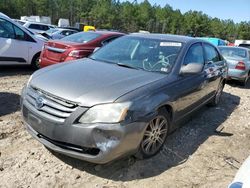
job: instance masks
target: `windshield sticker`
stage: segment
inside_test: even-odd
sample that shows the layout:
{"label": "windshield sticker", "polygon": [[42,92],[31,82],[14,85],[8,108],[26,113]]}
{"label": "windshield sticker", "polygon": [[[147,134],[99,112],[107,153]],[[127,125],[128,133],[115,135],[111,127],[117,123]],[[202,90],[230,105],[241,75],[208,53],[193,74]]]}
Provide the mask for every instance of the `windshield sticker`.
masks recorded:
{"label": "windshield sticker", "polygon": [[170,46],[181,47],[182,45],[182,43],[176,42],[162,42],[161,41],[160,46]]}
{"label": "windshield sticker", "polygon": [[164,72],[168,72],[168,68],[161,68],[161,71]]}

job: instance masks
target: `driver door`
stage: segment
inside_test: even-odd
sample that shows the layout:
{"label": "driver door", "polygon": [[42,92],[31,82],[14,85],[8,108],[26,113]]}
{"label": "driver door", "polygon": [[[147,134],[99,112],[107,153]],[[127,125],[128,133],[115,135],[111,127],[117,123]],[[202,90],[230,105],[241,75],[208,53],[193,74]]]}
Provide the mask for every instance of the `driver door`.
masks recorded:
{"label": "driver door", "polygon": [[[207,94],[208,84],[206,76],[206,73],[203,69],[201,72],[193,74],[183,75],[179,75],[178,79],[177,80],[176,86],[174,89],[176,93],[178,93],[177,99],[175,103],[176,109],[178,109],[176,116],[180,119],[181,119],[185,116],[190,113],[201,105],[202,105],[204,101],[206,101],[206,99],[205,99]],[[201,64],[205,67],[205,61],[203,48],[202,43],[194,43],[188,50],[184,58],[184,60],[182,66],[185,66],[190,63],[197,63]]]}

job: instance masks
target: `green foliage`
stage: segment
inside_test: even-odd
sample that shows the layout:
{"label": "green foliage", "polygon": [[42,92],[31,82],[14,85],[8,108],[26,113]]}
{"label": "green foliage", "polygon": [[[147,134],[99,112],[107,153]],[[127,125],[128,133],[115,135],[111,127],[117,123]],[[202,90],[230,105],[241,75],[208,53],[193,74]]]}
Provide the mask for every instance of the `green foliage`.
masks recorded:
{"label": "green foliage", "polygon": [[136,0],[128,2],[116,0],[0,0],[0,12],[2,12],[13,18],[20,18],[20,16],[31,15],[50,16],[54,24],[56,24],[59,18],[69,18],[72,26],[76,22],[82,22],[94,25],[98,28],[103,29],[110,29],[119,30],[125,32],[135,32],[139,30],[147,30],[151,32],[160,33],[182,34],[183,35],[216,37],[232,41],[236,39],[250,39],[250,22],[242,22],[237,24],[230,20],[221,20],[217,18],[212,18],[202,12],[194,11],[190,11],[184,14],[181,14],[180,10],[173,10],[173,8],[167,4],[163,7],[156,5],[151,5],[148,0],[138,3]]}

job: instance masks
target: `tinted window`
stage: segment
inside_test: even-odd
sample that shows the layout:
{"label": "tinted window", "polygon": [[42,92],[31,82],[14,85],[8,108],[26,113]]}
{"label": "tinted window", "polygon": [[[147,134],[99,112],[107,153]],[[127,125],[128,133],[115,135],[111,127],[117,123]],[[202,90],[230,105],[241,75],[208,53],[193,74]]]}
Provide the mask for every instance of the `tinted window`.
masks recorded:
{"label": "tinted window", "polygon": [[245,47],[250,49],[250,44],[241,44],[238,46],[243,47]]}
{"label": "tinted window", "polygon": [[197,44],[192,45],[189,49],[185,57],[184,61],[184,65],[186,65],[190,63],[195,63],[204,64],[204,60],[203,49],[201,43],[197,43]]}
{"label": "tinted window", "polygon": [[205,58],[206,62],[213,61],[211,62],[216,62],[221,61],[220,55],[217,51],[216,48],[208,44],[204,44],[204,47],[206,55],[205,57],[207,58]]}
{"label": "tinted window", "polygon": [[15,32],[13,26],[13,24],[5,20],[0,18],[0,37],[7,38],[13,38],[14,40],[15,36]]}
{"label": "tinted window", "polygon": [[117,36],[115,37],[114,37],[107,39],[102,42],[102,45],[105,45],[109,43],[115,39],[119,37]]}
{"label": "tinted window", "polygon": [[14,26],[14,28],[17,40],[18,39],[25,40],[25,34],[21,29],[16,26]]}
{"label": "tinted window", "polygon": [[45,25],[35,24],[30,24],[29,28],[32,29],[41,30],[45,31],[49,29],[49,27]]}
{"label": "tinted window", "polygon": [[111,63],[126,66],[124,65],[134,68],[142,69],[147,71],[156,72],[162,72],[169,73],[174,64],[177,57],[182,46],[182,42],[166,41],[167,40],[154,39],[131,36],[124,36],[113,41],[113,42],[109,43],[94,53],[91,58],[108,63]]}
{"label": "tinted window", "polygon": [[65,41],[80,43],[86,43],[99,37],[100,36],[101,36],[100,34],[92,32],[82,32],[74,34],[73,34],[69,36],[67,36],[60,40]]}

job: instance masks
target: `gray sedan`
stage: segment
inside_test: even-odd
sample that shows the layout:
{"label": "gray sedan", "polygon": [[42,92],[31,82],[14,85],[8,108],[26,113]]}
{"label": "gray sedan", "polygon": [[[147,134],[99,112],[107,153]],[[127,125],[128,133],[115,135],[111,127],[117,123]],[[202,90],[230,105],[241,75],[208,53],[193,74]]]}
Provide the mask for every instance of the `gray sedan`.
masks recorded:
{"label": "gray sedan", "polygon": [[226,60],[228,65],[228,79],[230,79],[239,80],[243,86],[245,86],[250,76],[250,51],[248,48],[240,47],[232,47],[220,46],[219,49]]}
{"label": "gray sedan", "polygon": [[22,92],[21,103],[23,119],[30,134],[48,148],[57,152],[94,163],[105,163],[129,154],[133,154],[139,158],[147,158],[159,153],[169,133],[185,120],[190,114],[206,104],[218,105],[224,85],[227,67],[225,62],[216,47],[202,40],[183,36],[152,34],[133,34],[117,39],[98,50],[88,58],[78,60],[71,63],[63,63],[39,70],[32,75]]}

